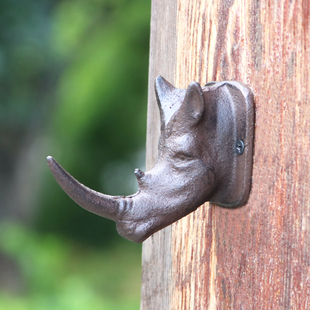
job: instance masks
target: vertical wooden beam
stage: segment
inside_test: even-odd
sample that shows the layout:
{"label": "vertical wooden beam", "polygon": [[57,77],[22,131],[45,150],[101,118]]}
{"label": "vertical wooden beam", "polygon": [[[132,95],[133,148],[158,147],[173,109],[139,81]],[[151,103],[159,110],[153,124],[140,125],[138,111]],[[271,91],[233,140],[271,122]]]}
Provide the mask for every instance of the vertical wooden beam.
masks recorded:
{"label": "vertical wooden beam", "polygon": [[[237,80],[248,84],[253,88],[256,99],[256,123],[254,164],[252,192],[248,204],[242,208],[230,210],[206,204],[193,213],[151,238],[143,246],[143,272],[142,309],[176,309],[310,309],[310,137],[310,6],[307,0],[281,0],[274,2],[263,0],[177,0],[173,1],[153,0],[153,22],[155,26],[150,51],[163,51],[157,46],[162,38],[166,39],[170,33],[175,50],[164,55],[156,53],[156,61],[151,59],[150,84],[154,79],[154,67],[162,69],[155,73],[165,75],[178,87],[185,88],[193,79],[203,84],[212,80]],[[155,144],[151,148],[149,143],[149,152],[154,153]],[[151,100],[151,117],[155,105]],[[165,61],[169,57],[169,66]]]}
{"label": "vertical wooden beam", "polygon": [[[176,28],[177,2],[169,0],[154,0],[152,4],[150,51],[148,104],[147,145],[147,156],[146,167],[148,171],[155,165],[158,154],[158,143],[160,131],[159,118],[159,113],[156,101],[154,89],[154,84],[156,76],[161,75],[173,83],[175,82],[176,45]],[[164,229],[147,239],[143,244],[142,262],[143,270],[142,268],[141,310],[157,309],[169,309],[171,297],[170,295],[171,281],[171,226]]]}

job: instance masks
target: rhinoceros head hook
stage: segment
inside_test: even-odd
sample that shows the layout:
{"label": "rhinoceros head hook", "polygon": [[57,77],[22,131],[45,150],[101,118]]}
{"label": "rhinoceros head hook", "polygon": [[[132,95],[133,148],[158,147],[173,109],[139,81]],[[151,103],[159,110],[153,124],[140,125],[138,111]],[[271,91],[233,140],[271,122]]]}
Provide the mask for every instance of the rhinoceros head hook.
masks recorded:
{"label": "rhinoceros head hook", "polygon": [[159,143],[159,153],[158,160],[154,168],[145,173],[138,169],[134,170],[140,188],[136,194],[129,196],[110,196],[95,191],[81,184],[68,173],[51,157],[47,157],[48,165],[56,180],[65,192],[79,205],[89,211],[114,221],[120,235],[135,242],[141,242],[157,231],[169,225],[197,209],[202,203],[209,201],[223,207],[236,207],[244,205],[248,198],[251,184],[254,119],[253,95],[249,88],[242,84],[234,81],[226,82],[211,82],[202,87],[196,82],[190,83],[187,90],[175,88],[163,78],[158,76],[155,83],[155,90],[161,118],[161,135]]}

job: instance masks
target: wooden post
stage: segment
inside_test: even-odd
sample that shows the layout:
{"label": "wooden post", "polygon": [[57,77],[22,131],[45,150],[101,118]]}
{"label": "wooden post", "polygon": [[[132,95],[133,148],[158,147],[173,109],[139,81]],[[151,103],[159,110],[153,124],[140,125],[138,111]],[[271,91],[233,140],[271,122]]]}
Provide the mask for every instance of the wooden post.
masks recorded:
{"label": "wooden post", "polygon": [[153,0],[152,15],[147,162],[148,169],[154,165],[157,154],[157,144],[159,132],[158,116],[153,87],[155,76],[161,74],[179,88],[186,88],[192,79],[202,84],[209,81],[236,80],[246,83],[252,87],[256,100],[256,121],[253,181],[251,196],[246,206],[231,210],[206,204],[190,215],[151,237],[143,244],[143,264],[141,310],[223,309],[310,309],[310,73],[310,3],[306,0],[281,0],[277,1],[257,0]]}

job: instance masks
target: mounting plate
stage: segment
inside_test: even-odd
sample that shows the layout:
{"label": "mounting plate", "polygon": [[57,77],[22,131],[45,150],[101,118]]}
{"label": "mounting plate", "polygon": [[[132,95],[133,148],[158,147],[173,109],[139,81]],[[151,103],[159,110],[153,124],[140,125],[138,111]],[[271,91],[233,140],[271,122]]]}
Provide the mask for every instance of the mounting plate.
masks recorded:
{"label": "mounting plate", "polygon": [[226,172],[231,175],[225,177],[225,182],[221,184],[215,195],[210,200],[210,202],[223,207],[229,208],[241,206],[247,202],[251,188],[252,166],[253,162],[254,116],[254,97],[250,88],[240,82],[232,81],[223,81],[221,82],[211,82],[205,85],[203,89],[205,100],[213,103],[217,112],[217,117],[216,144],[228,158],[223,158],[223,164],[228,165]]}

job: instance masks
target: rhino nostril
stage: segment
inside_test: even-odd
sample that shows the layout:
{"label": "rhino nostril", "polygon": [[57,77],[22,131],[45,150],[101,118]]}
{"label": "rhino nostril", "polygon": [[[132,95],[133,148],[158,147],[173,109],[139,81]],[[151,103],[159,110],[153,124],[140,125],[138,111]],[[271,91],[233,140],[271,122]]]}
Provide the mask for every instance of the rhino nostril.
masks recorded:
{"label": "rhino nostril", "polygon": [[145,174],[142,170],[138,169],[135,169],[134,173],[135,173],[136,178],[138,179],[142,178]]}

